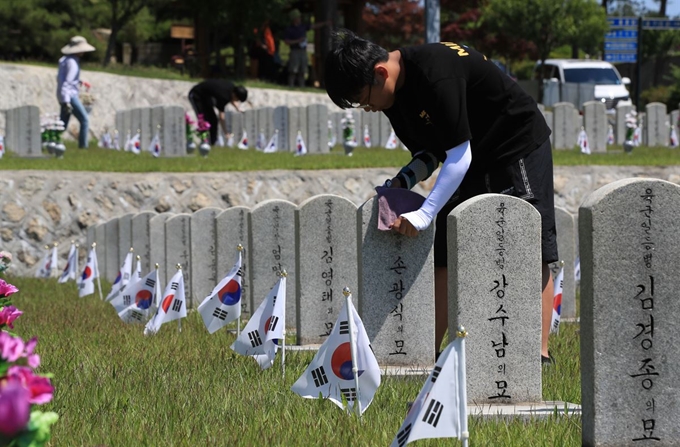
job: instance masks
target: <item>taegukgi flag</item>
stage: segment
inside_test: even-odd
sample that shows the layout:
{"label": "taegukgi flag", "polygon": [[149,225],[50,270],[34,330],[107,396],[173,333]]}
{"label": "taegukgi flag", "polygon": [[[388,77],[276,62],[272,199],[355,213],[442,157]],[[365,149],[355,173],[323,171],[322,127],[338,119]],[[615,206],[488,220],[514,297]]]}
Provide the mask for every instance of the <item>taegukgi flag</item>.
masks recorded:
{"label": "taegukgi flag", "polygon": [[60,283],[64,283],[70,280],[77,280],[78,274],[78,252],[75,243],[72,243],[69,252],[66,265],[58,281]]}
{"label": "taegukgi flag", "polygon": [[364,146],[369,149],[372,145],[371,137],[370,135],[369,126],[365,124],[364,129],[364,133],[363,138]]}
{"label": "taegukgi flag", "polygon": [[304,155],[308,152],[303,138],[300,130],[297,132],[296,141],[296,151],[295,155]]}
{"label": "taegukgi flag", "polygon": [[282,275],[253,315],[244,329],[231,346],[234,351],[242,355],[253,356],[263,370],[273,366],[278,344],[284,337],[283,331],[285,324],[286,275]]}
{"label": "taegukgi flag", "polygon": [[122,265],[121,266],[117,276],[115,279],[110,292],[106,297],[106,301],[110,301],[118,295],[125,287],[129,282],[131,277],[132,271],[132,263],[133,253],[131,249],[127,254]]}
{"label": "taegukgi flag", "polygon": [[57,268],[58,257],[57,248],[55,244],[50,251],[48,246],[48,250],[40,264],[40,267],[36,273],[36,277],[41,278],[48,278],[52,276],[52,271]]}
{"label": "taegukgi flag", "polygon": [[98,265],[95,247],[92,247],[88,255],[87,262],[85,267],[81,275],[79,286],[79,297],[83,297],[94,293],[94,280],[99,277]]}
{"label": "taegukgi flag", "polygon": [[117,314],[125,323],[141,323],[146,321],[153,312],[155,299],[160,292],[158,284],[158,270],[154,269],[142,279],[133,284],[129,284],[122,293],[123,303],[127,306]]}
{"label": "taegukgi flag", "polygon": [[242,285],[243,270],[242,265],[242,255],[239,249],[237,260],[230,272],[220,281],[198,307],[198,310],[209,333],[212,334],[229,323],[238,319],[241,315]]}
{"label": "taegukgi flag", "polygon": [[248,138],[247,133],[245,129],[243,129],[242,136],[242,137],[237,146],[239,149],[244,150],[248,149]]}
{"label": "taegukgi flag", "polygon": [[[351,301],[347,300],[341,311],[329,337],[322,345],[312,361],[300,378],[292,385],[292,391],[305,398],[313,399],[321,397],[328,399],[341,408],[345,409],[343,398],[347,401],[347,411],[354,410],[358,398],[361,414],[368,408],[381,381],[379,365],[374,355],[367,335],[362,322]],[[352,361],[352,348],[350,342],[350,329],[354,330],[352,339],[356,340],[356,356],[355,361],[357,368],[359,390],[357,390]],[[348,318],[352,318],[352,326]]]}
{"label": "taegukgi flag", "polygon": [[129,306],[129,299],[126,299],[123,292],[134,284],[142,279],[141,270],[141,260],[138,255],[135,271],[131,273],[130,278],[126,285],[120,289],[118,293],[114,295],[107,299],[109,303],[113,306],[117,313],[119,313],[127,307]]}
{"label": "taegukgi flag", "polygon": [[156,132],[150,143],[148,150],[155,157],[159,157],[161,152],[161,145],[159,133],[157,130]]}
{"label": "taegukgi flag", "polygon": [[402,447],[411,442],[419,439],[442,438],[459,438],[463,440],[465,446],[468,437],[467,420],[467,402],[465,370],[464,338],[456,338],[441,354],[435,366],[413,404],[390,447]]}
{"label": "taegukgi flag", "polygon": [[554,281],[554,298],[553,303],[552,318],[550,328],[550,332],[559,333],[559,327],[561,315],[561,307],[563,288],[564,270],[563,265]]}
{"label": "taegukgi flag", "polygon": [[145,326],[145,334],[153,334],[159,331],[160,327],[165,323],[180,319],[186,317],[187,313],[186,307],[185,288],[183,274],[181,268],[179,268],[167,285],[160,301],[156,314]]}
{"label": "taegukgi flag", "polygon": [[278,148],[278,129],[276,129],[274,133],[266,147],[264,148],[264,152],[267,153],[272,153],[277,152]]}

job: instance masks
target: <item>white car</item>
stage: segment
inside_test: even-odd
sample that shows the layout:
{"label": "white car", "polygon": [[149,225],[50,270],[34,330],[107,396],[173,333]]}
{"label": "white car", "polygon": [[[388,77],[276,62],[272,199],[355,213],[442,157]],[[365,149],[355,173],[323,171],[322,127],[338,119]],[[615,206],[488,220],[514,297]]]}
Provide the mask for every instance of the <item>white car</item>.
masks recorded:
{"label": "white car", "polygon": [[[557,59],[547,59],[542,68],[544,81],[551,81],[563,83],[588,83],[595,84],[594,99],[603,102],[609,112],[613,112],[618,104],[633,105],[627,87],[632,81],[627,77],[621,77],[617,69],[611,63],[597,60]],[[537,62],[536,70],[540,67],[540,62]]]}

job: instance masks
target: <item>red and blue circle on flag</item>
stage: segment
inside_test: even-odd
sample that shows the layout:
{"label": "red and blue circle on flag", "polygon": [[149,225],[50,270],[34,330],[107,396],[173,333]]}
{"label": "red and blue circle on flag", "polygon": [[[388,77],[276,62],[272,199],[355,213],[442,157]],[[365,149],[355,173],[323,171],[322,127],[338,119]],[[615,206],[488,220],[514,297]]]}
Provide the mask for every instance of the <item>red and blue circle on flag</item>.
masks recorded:
{"label": "red and blue circle on flag", "polygon": [[172,303],[174,298],[174,294],[170,294],[163,299],[161,306],[164,313],[167,313],[169,308]]}
{"label": "red and blue circle on flag", "polygon": [[226,305],[235,305],[240,301],[241,297],[241,287],[238,281],[234,279],[232,279],[218,292],[218,296],[221,302]]}
{"label": "red and blue circle on flag", "polygon": [[[331,359],[331,366],[334,373],[337,377],[343,380],[354,380],[354,375],[352,369],[351,346],[349,342],[346,342],[339,345],[333,352]],[[363,372],[364,371],[359,371],[359,377]]]}
{"label": "red and blue circle on flag", "polygon": [[92,269],[88,266],[86,266],[85,269],[84,269],[81,277],[82,281],[88,280],[92,275]]}
{"label": "red and blue circle on flag", "polygon": [[136,306],[140,309],[148,309],[151,305],[153,295],[151,291],[147,290],[141,290],[136,294],[135,298],[135,302]]}

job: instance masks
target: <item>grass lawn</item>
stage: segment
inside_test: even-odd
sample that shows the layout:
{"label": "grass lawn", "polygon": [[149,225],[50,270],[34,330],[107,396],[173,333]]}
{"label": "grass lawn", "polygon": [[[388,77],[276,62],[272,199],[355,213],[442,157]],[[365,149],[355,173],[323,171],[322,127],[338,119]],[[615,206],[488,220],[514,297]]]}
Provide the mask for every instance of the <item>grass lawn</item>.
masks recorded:
{"label": "grass lawn", "polygon": [[[289,389],[313,357],[313,353],[286,353],[286,376],[282,377],[279,365],[262,372],[252,359],[238,356],[229,347],[235,336],[223,330],[209,336],[197,312],[193,312],[183,321],[181,334],[174,323],[166,324],[155,337],[144,338],[141,326],[126,325],[121,322],[110,305],[91,296],[79,300],[74,282],[59,284],[54,280],[8,277],[7,281],[17,286],[20,292],[12,296],[14,304],[25,313],[15,323],[15,331],[24,338],[38,336],[37,351],[43,360],[39,372],[54,373],[53,383],[56,389],[53,401],[40,409],[58,412],[60,419],[53,427],[52,446],[92,445],[109,446],[182,445],[249,446],[260,445],[293,446],[388,446],[406,416],[406,401],[414,400],[426,377],[402,378],[384,377],[372,404],[361,420],[347,415],[329,401],[302,399]],[[579,446],[581,437],[580,416],[553,416],[544,419],[497,421],[471,417],[469,421],[470,446]],[[543,369],[543,397],[547,400],[564,400],[580,404],[579,326],[565,324],[551,342],[551,349],[559,364]],[[416,441],[415,446],[457,446],[458,440]]]}
{"label": "grass lawn", "polygon": [[[195,153],[186,157],[176,158],[154,158],[146,151],[137,156],[131,153],[97,148],[94,141],[90,143],[90,148],[85,150],[76,148],[76,142],[68,141],[66,154],[63,159],[56,159],[46,153],[44,158],[20,158],[10,152],[0,160],[0,170],[19,170],[26,169],[80,171],[123,172],[214,172],[282,169],[287,170],[342,169],[393,167],[398,168],[407,164],[411,157],[409,152],[400,149],[394,150],[387,150],[383,148],[356,148],[352,157],[345,156],[342,147],[337,146],[327,155],[310,155],[297,157],[292,153],[281,153],[267,154],[251,149],[245,151],[233,148],[214,147],[208,157],[203,157]],[[631,154],[624,154],[620,147],[615,146],[609,152],[601,154],[583,155],[578,149],[553,151],[554,164],[570,166],[579,165],[610,165],[661,166],[680,165],[680,150],[661,147],[649,148],[635,148]]]}

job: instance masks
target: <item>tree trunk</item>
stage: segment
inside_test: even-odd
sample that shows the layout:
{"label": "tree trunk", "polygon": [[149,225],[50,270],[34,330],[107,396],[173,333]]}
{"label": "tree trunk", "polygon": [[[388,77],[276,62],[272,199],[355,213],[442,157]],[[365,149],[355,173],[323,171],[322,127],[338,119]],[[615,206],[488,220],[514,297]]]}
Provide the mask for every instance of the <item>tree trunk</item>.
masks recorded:
{"label": "tree trunk", "polygon": [[659,10],[659,14],[661,17],[665,17],[666,16],[667,8],[667,0],[660,0],[659,3],[660,3]]}
{"label": "tree trunk", "polygon": [[577,44],[572,44],[571,47],[571,58],[574,59],[578,59],[579,57],[579,48]]}
{"label": "tree trunk", "polygon": [[102,66],[106,67],[110,62],[111,57],[115,49],[115,45],[117,37],[119,26],[117,21],[118,19],[118,0],[111,0],[111,33],[108,40],[107,47],[104,58],[102,62]]}

